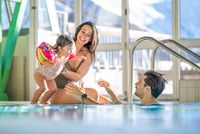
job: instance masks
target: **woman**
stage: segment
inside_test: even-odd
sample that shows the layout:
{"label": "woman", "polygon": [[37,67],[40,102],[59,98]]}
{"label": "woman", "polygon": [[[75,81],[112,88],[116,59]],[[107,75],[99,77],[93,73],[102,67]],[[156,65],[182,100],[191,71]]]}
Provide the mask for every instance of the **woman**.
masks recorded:
{"label": "woman", "polygon": [[[94,24],[90,22],[85,22],[78,26],[76,30],[74,39],[76,47],[76,56],[80,57],[83,56],[86,58],[73,58],[69,60],[66,64],[63,72],[55,79],[58,89],[51,98],[50,103],[53,104],[59,104],[80,103],[80,100],[77,99],[72,96],[64,89],[65,85],[69,83],[70,82],[77,82],[81,80],[87,73],[95,57],[95,53],[98,43],[99,39],[98,38],[98,33],[96,28]],[[89,88],[85,88],[85,92],[86,92],[88,96],[95,100],[98,100],[98,94],[96,90],[94,89]]]}

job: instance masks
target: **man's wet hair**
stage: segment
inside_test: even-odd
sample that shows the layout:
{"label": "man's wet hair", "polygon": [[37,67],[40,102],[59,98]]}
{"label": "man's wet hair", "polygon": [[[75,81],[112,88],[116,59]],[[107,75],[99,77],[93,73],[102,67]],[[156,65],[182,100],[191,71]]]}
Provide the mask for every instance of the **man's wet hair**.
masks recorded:
{"label": "man's wet hair", "polygon": [[157,98],[163,91],[165,87],[165,83],[167,82],[163,76],[163,74],[157,72],[152,70],[146,72],[143,74],[147,77],[144,79],[145,85],[146,87],[147,85],[151,87],[151,93],[154,98]]}

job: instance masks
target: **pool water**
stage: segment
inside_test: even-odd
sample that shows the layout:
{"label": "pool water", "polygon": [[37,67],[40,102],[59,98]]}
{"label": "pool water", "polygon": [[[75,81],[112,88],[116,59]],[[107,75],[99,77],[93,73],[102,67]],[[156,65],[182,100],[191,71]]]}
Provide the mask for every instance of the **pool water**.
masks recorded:
{"label": "pool water", "polygon": [[85,133],[89,134],[106,133],[112,134],[117,133],[121,134],[122,133],[156,133],[185,133],[200,134],[200,102],[190,103],[161,102],[160,104],[150,105],[144,105],[135,101],[134,103],[130,103],[121,105],[85,105],[81,104],[71,105],[42,105],[20,104],[6,104],[0,103],[0,134],[15,133],[25,134],[46,133],[50,134],[71,133],[75,134],[78,133]]}

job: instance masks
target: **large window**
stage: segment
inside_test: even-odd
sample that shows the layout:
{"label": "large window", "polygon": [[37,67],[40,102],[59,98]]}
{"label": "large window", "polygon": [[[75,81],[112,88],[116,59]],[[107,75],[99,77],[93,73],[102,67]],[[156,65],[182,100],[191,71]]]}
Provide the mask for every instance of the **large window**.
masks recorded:
{"label": "large window", "polygon": [[52,29],[50,22],[49,14],[48,13],[46,1],[42,0],[39,0],[38,6],[39,4],[39,10],[38,8],[39,11],[37,12],[41,13],[39,15],[39,22],[38,23],[39,29],[48,30],[46,31],[51,31]]}
{"label": "large window", "polygon": [[[121,4],[121,0],[86,0],[88,1],[83,1],[83,7],[82,20],[83,22],[87,21],[91,21],[95,23],[97,25],[100,39],[100,43],[116,43],[121,42],[122,38],[122,34],[121,36],[122,31],[122,27]],[[113,6],[113,3],[115,3],[115,6]]]}
{"label": "large window", "polygon": [[75,17],[74,9],[74,5],[75,1],[73,0],[55,0],[55,4],[57,16],[58,18],[59,26],[61,33],[67,33],[71,36],[73,36],[75,31],[75,20],[74,15]]}
{"label": "large window", "polygon": [[[1,0],[2,4],[2,9],[1,14],[2,12],[2,29],[4,30],[8,30],[8,29],[10,25],[10,21],[11,23],[13,13],[15,8],[16,2],[12,1],[5,0]],[[28,1],[27,0],[26,7],[23,18],[22,25],[22,29],[27,28],[29,28],[30,18],[30,14],[29,16],[30,10],[30,5],[29,7],[30,2],[29,4],[30,1]]]}
{"label": "large window", "polygon": [[181,38],[188,39],[195,39],[200,38],[200,31],[198,27],[199,27],[200,21],[199,17],[200,15],[200,2],[197,0],[180,0],[180,9],[181,14],[180,21],[181,22],[180,26],[181,34]]}
{"label": "large window", "polygon": [[9,23],[10,23],[8,18],[8,14],[6,10],[5,0],[2,0],[2,9],[1,13],[3,14],[2,17],[2,29],[5,30],[9,28]]}
{"label": "large window", "polygon": [[172,7],[171,5],[172,1],[170,0],[159,1],[151,0],[144,1],[138,0],[130,0],[129,3],[129,41],[132,42],[136,39],[143,36],[149,36],[154,37],[158,39],[163,38],[171,38],[172,32]]}

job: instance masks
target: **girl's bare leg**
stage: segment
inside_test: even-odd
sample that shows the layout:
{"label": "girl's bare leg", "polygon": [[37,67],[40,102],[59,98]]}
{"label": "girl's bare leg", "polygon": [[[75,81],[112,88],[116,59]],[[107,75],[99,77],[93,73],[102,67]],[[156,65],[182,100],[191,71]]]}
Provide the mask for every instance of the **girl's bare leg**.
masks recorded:
{"label": "girl's bare leg", "polygon": [[56,85],[55,80],[47,80],[46,83],[49,90],[46,91],[43,96],[40,103],[43,104],[49,104],[47,102],[50,98],[55,92],[57,90],[57,86]]}
{"label": "girl's bare leg", "polygon": [[34,78],[36,83],[39,87],[34,93],[31,103],[32,104],[36,104],[37,103],[39,98],[41,95],[45,90],[44,80],[43,76],[39,73],[35,72],[34,74]]}

